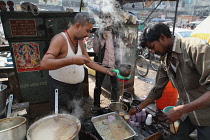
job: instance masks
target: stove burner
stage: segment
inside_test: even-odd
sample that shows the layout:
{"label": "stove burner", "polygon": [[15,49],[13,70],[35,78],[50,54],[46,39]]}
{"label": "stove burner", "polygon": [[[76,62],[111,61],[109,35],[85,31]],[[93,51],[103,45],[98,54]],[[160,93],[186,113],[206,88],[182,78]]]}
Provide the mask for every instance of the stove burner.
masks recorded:
{"label": "stove burner", "polygon": [[81,121],[81,130],[85,131],[90,133],[98,138],[98,140],[102,140],[101,136],[99,135],[93,124],[91,120],[92,118],[93,117],[90,117],[86,118],[82,120]]}

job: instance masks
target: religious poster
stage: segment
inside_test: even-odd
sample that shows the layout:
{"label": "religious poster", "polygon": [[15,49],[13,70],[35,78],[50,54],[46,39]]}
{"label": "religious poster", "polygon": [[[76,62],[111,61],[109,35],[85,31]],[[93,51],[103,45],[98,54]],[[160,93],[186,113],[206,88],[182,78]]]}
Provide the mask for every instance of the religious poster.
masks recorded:
{"label": "religious poster", "polygon": [[39,48],[39,44],[34,42],[27,42],[23,43],[12,43],[13,49],[15,60],[17,71],[18,72],[38,71],[40,70],[40,57]]}

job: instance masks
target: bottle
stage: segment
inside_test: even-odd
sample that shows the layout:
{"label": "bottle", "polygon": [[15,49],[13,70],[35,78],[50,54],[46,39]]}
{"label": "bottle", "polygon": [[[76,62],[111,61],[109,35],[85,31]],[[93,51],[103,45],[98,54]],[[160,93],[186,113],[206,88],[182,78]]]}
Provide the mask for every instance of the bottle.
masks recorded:
{"label": "bottle", "polygon": [[141,114],[141,122],[145,122],[146,118],[146,110],[144,109],[142,109]]}
{"label": "bottle", "polygon": [[136,113],[135,117],[136,115],[136,121],[140,123],[141,123],[142,119],[142,113],[140,112],[138,113]]}
{"label": "bottle", "polygon": [[132,121],[136,122],[137,121],[137,117],[136,114],[132,116],[131,119]]}

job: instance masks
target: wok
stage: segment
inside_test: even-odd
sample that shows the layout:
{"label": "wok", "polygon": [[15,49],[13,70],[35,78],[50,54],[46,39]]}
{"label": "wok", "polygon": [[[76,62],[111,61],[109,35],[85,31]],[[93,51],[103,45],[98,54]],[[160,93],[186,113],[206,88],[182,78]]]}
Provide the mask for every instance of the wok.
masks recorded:
{"label": "wok", "polygon": [[127,105],[123,104],[125,103],[119,102],[111,102],[108,107],[100,108],[91,108],[91,111],[97,111],[105,109],[109,109],[114,112],[127,111],[128,111],[128,109]]}
{"label": "wok", "polygon": [[70,140],[76,137],[79,132],[81,128],[81,124],[79,120],[79,119],[74,116],[67,114],[58,114],[58,89],[56,89],[55,92],[55,113],[54,115],[50,115],[40,119],[34,123],[30,126],[27,132],[27,140]]}

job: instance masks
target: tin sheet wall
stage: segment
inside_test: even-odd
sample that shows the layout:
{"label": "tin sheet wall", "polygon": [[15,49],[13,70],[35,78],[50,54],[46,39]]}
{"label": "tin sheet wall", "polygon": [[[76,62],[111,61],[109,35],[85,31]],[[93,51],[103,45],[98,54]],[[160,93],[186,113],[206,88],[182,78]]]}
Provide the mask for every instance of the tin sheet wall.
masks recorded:
{"label": "tin sheet wall", "polygon": [[56,34],[61,32],[67,29],[69,23],[73,18],[76,13],[58,12],[51,13],[47,12],[41,13],[37,16],[35,16],[31,13],[17,12],[0,12],[1,19],[5,34],[6,39],[9,41],[9,47],[11,48],[14,67],[16,74],[18,78],[18,83],[23,101],[33,102],[34,103],[39,102],[43,102],[48,100],[48,84],[47,80],[48,76],[48,71],[40,71],[40,62],[43,56],[48,48],[51,38]]}

